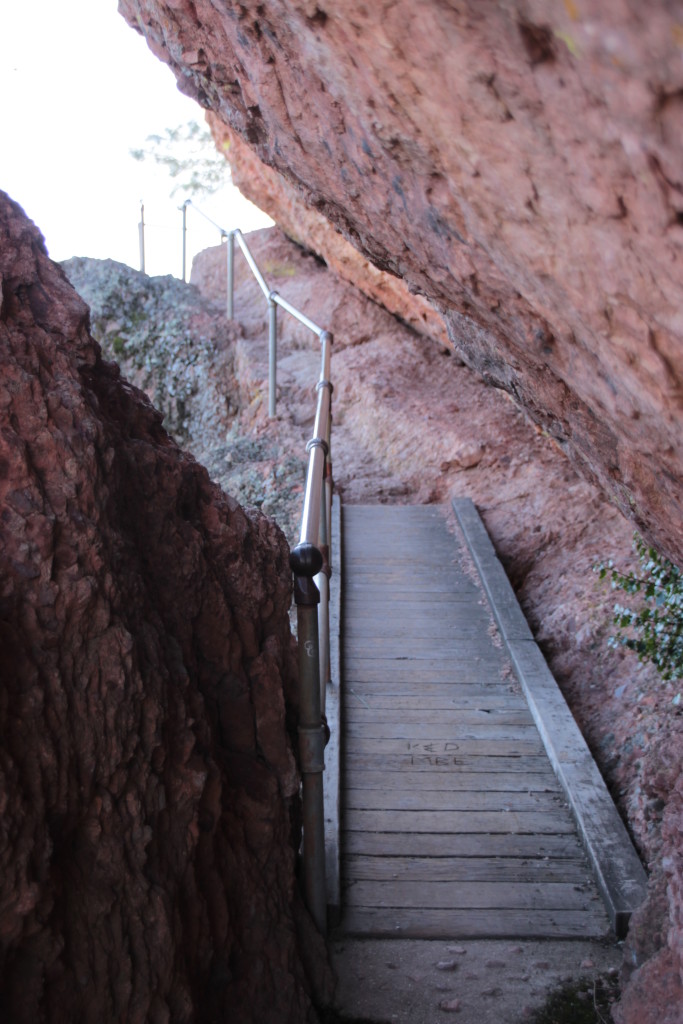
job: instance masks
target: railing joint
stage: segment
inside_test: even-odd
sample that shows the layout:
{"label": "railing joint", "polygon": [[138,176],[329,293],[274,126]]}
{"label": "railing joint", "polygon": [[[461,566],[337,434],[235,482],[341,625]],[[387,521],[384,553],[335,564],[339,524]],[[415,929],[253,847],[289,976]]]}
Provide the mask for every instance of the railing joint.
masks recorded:
{"label": "railing joint", "polygon": [[310,453],[314,448],[319,447],[323,449],[325,456],[329,455],[329,447],[325,439],[318,437],[314,437],[309,440],[306,445],[306,452]]}

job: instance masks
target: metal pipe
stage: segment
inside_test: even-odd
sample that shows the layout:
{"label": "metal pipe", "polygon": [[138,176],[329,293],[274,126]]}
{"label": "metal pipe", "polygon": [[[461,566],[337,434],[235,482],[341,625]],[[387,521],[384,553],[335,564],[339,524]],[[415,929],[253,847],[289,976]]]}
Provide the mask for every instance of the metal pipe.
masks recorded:
{"label": "metal pipe", "polygon": [[274,418],[276,414],[276,387],[277,365],[277,306],[274,300],[276,293],[271,293],[268,300],[269,316],[269,417]]}
{"label": "metal pipe", "polygon": [[191,202],[191,200],[186,200],[180,209],[182,210],[182,280],[186,282],[186,247],[187,225],[187,207]]}
{"label": "metal pipe", "polygon": [[319,676],[321,713],[325,716],[326,706],[326,694],[327,686],[330,676],[330,637],[329,614],[329,577],[330,573],[329,560],[329,539],[325,487],[323,482],[320,496],[321,504],[318,545],[323,560],[321,570],[314,578],[320,597],[318,616],[319,646]]}
{"label": "metal pipe", "polygon": [[325,453],[320,439],[316,437],[309,443],[311,447],[305,493],[300,536],[300,545],[313,545],[317,547],[318,542],[320,511],[320,498],[325,465]]}
{"label": "metal pipe", "polygon": [[295,583],[295,597],[297,608],[299,650],[300,708],[299,741],[303,796],[303,835],[304,889],[307,906],[320,932],[325,935],[327,902],[325,877],[324,816],[322,773],[324,769],[324,747],[325,741],[320,708],[318,627],[317,610],[318,592],[311,578],[297,577]]}
{"label": "metal pipe", "polygon": [[234,235],[231,231],[227,236],[227,315],[228,319],[233,319],[234,313]]}
{"label": "metal pipe", "polygon": [[230,233],[227,231],[211,218],[190,200],[187,200],[187,204],[192,206],[195,212],[201,216],[220,232],[222,236],[226,236]]}
{"label": "metal pipe", "polygon": [[138,226],[139,230],[140,271],[145,274],[145,234],[144,211],[144,203],[141,199],[140,204],[140,221]]}
{"label": "metal pipe", "polygon": [[270,299],[271,291],[259,269],[240,230],[236,228],[234,235],[260,287],[267,299]]}
{"label": "metal pipe", "polygon": [[320,338],[324,331],[308,317],[297,309],[281,296],[277,293],[273,293],[273,298],[279,305]]}

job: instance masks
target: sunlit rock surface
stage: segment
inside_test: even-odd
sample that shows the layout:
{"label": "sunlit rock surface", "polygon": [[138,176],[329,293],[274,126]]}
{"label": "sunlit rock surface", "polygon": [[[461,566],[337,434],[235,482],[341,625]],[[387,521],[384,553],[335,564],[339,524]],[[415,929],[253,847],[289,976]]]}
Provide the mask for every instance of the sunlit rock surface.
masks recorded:
{"label": "sunlit rock surface", "polygon": [[324,954],[300,905],[294,874],[298,829],[298,776],[290,738],[294,670],[287,613],[291,588],[286,544],[276,525],[257,514],[249,516],[210,481],[207,472],[169,438],[145,396],[123,381],[115,364],[104,362],[88,331],[88,309],[46,254],[41,237],[17,206],[0,193],[0,918],[0,1018],[13,1024],[59,1021],[179,1022],[224,1020],[297,1024],[315,1020],[310,993],[326,982]]}
{"label": "sunlit rock surface", "polygon": [[664,552],[680,561],[683,554],[681,491],[681,379],[683,195],[682,184],[683,6],[679,0],[643,4],[633,0],[478,2],[309,3],[302,0],[244,1],[120,0],[120,10],[176,72],[181,88],[211,110],[284,177],[300,198],[332,222],[376,266],[400,277],[441,309],[451,337],[470,365],[515,397],[592,481],[597,481]]}

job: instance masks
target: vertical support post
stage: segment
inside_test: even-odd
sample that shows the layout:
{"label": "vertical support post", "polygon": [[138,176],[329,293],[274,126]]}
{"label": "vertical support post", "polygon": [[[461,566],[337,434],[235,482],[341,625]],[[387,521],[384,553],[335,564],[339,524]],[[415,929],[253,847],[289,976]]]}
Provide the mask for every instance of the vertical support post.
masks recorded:
{"label": "vertical support post", "polygon": [[234,313],[234,232],[230,231],[227,237],[227,315],[228,319],[233,319]]}
{"label": "vertical support post", "polygon": [[186,247],[187,225],[187,207],[191,201],[190,200],[186,200],[180,209],[182,210],[182,279],[184,283],[186,280]]}
{"label": "vertical support post", "polygon": [[277,351],[277,306],[272,296],[272,292],[268,299],[269,319],[269,398],[268,413],[270,418],[274,418],[276,414],[276,381],[277,371],[276,367]]}
{"label": "vertical support post", "polygon": [[320,703],[321,713],[324,717],[326,710],[326,698],[327,686],[330,675],[330,638],[329,615],[329,595],[330,591],[329,580],[330,574],[328,524],[325,489],[324,484],[321,493],[321,505],[319,529],[319,547],[322,557],[322,566],[320,572],[314,577],[314,581],[319,591],[320,599],[318,618],[319,632],[319,669]]}
{"label": "vertical support post", "polygon": [[[294,588],[297,611],[300,688],[300,709],[299,740],[303,797],[303,836],[304,892],[306,904],[321,934],[326,934],[327,899],[325,873],[324,811],[323,790],[324,748],[325,741],[320,708],[318,624],[317,606],[319,595],[311,576],[296,575]],[[293,551],[293,569],[302,569]],[[317,565],[307,567],[309,572],[319,568],[320,557],[318,551]]]}
{"label": "vertical support post", "polygon": [[140,221],[138,226],[139,230],[139,241],[140,263],[140,269],[142,273],[145,273],[145,238],[144,234],[145,230],[144,215],[144,203],[142,199],[140,202]]}

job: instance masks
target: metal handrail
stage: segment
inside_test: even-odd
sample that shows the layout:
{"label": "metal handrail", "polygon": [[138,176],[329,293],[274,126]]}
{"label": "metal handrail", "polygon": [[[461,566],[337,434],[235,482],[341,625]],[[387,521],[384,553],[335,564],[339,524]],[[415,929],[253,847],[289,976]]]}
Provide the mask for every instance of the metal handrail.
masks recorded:
{"label": "metal handrail", "polygon": [[193,206],[218,229],[227,241],[227,316],[234,317],[234,244],[236,240],[268,303],[269,323],[269,416],[275,416],[277,320],[278,305],[318,336],[321,347],[321,369],[316,386],[317,402],[313,436],[306,445],[309,458],[299,541],[290,553],[290,563],[294,576],[294,595],[297,611],[300,696],[299,748],[302,779],[304,889],[307,906],[320,932],[326,932],[327,902],[325,866],[323,779],[326,726],[324,722],[326,689],[330,679],[330,629],[329,608],[331,564],[332,518],[331,403],[331,351],[333,336],[269,287],[239,229],[225,230]]}

